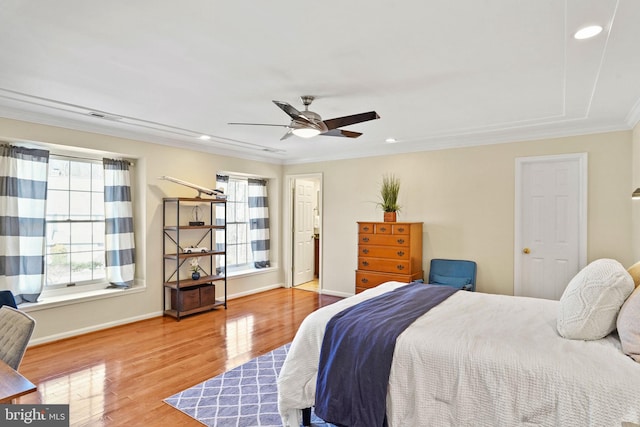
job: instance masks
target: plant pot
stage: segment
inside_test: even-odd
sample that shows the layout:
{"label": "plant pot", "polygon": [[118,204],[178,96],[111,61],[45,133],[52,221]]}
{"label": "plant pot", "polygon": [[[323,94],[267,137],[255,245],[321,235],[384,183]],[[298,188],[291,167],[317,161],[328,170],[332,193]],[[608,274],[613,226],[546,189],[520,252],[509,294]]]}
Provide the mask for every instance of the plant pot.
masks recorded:
{"label": "plant pot", "polygon": [[396,222],[396,220],[397,212],[384,212],[384,222]]}
{"label": "plant pot", "polygon": [[196,271],[192,273],[192,278],[193,280],[197,280],[200,279],[200,273]]}

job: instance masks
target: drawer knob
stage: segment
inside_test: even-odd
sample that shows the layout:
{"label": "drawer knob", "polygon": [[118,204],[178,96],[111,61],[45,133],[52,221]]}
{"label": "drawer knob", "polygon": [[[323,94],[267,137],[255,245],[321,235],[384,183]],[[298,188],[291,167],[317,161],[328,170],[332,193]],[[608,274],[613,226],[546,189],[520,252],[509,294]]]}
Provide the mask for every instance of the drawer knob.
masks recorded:
{"label": "drawer knob", "polygon": [[383,232],[385,232],[387,230],[386,227],[382,227],[379,229]]}
{"label": "drawer knob", "polygon": [[369,253],[369,249],[365,249],[367,248],[363,249],[363,251],[361,251],[365,254],[368,254]]}
{"label": "drawer knob", "polygon": [[398,251],[397,254],[399,256],[404,256],[405,253],[402,251]]}
{"label": "drawer knob", "polygon": [[363,261],[362,264],[364,266],[369,266],[369,262],[365,261]]}
{"label": "drawer knob", "polygon": [[362,241],[367,242],[369,241],[369,238],[367,237],[363,237]]}
{"label": "drawer knob", "polygon": [[362,278],[361,281],[363,283],[368,283],[368,279],[366,278]]}
{"label": "drawer knob", "polygon": [[399,233],[400,232],[404,232],[404,228],[403,227],[399,227],[401,228],[398,228]]}
{"label": "drawer knob", "polygon": [[397,242],[400,244],[402,244],[406,241],[403,239],[397,239]]}
{"label": "drawer knob", "polygon": [[404,266],[402,265],[397,265],[397,269],[399,270],[403,270],[404,268]]}
{"label": "drawer knob", "polygon": [[368,226],[364,226],[366,227],[363,227],[364,232],[365,231],[369,231],[369,227]]}

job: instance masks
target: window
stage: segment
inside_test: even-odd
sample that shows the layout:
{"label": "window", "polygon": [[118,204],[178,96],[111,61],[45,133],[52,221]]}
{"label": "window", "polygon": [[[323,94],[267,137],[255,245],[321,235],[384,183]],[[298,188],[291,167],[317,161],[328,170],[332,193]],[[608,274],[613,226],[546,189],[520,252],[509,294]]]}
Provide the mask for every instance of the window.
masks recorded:
{"label": "window", "polygon": [[228,182],[221,185],[225,190],[227,197],[227,268],[231,271],[236,270],[249,269],[253,268],[253,261],[250,236],[250,226],[248,200],[248,180],[245,178],[239,178],[229,177]]}
{"label": "window", "polygon": [[270,244],[267,187],[268,181],[264,179],[239,177],[235,176],[217,175],[216,186],[223,188],[227,197],[227,237],[226,242],[227,268],[230,272],[242,270],[268,268],[270,264],[269,256]]}
{"label": "window", "polygon": [[103,167],[101,162],[89,160],[61,157],[52,155],[49,162],[49,171],[47,189],[46,230],[46,250],[45,289],[49,289],[102,282],[105,280],[105,248],[104,244],[105,228]]}

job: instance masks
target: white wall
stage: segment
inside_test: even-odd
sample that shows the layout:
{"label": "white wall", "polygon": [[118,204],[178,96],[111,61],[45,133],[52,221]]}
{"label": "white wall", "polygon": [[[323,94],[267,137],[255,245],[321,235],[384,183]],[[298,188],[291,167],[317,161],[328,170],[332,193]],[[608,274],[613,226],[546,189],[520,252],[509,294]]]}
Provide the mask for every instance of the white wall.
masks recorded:
{"label": "white wall", "polygon": [[[38,321],[33,340],[39,342],[139,319],[161,315],[162,305],[162,198],[181,196],[194,197],[195,191],[171,182],[157,179],[160,175],[168,175],[205,186],[215,186],[215,173],[223,170],[257,175],[274,180],[269,187],[272,241],[271,250],[272,258],[277,266],[280,258],[280,221],[282,166],[263,162],[250,161],[136,141],[5,119],[0,119],[0,141],[33,141],[123,154],[135,160],[135,173],[138,183],[136,197],[142,201],[134,217],[137,251],[136,279],[141,280],[147,285],[143,293],[121,292],[121,296],[29,312]],[[281,271],[277,269],[273,272],[228,280],[228,295],[239,295],[280,286],[283,282]]]}
{"label": "white wall", "polygon": [[632,254],[630,193],[632,144],[630,131],[612,133],[456,149],[412,153],[389,156],[285,166],[285,175],[308,173],[323,173],[323,288],[328,292],[340,295],[354,293],[357,262],[357,221],[382,221],[382,213],[375,205],[383,172],[392,172],[401,179],[399,221],[424,221],[423,266],[426,272],[431,258],[463,258],[476,260],[478,264],[478,291],[513,295],[515,161],[516,157],[583,152],[588,152],[588,260],[604,257],[615,258],[627,266],[635,259]]}
{"label": "white wall", "polygon": [[[640,122],[638,122],[632,132],[632,153],[631,158],[632,176],[632,180],[628,188],[630,195],[636,188],[640,188]],[[634,199],[632,202],[632,246],[633,260],[637,261],[640,260],[640,199]]]}

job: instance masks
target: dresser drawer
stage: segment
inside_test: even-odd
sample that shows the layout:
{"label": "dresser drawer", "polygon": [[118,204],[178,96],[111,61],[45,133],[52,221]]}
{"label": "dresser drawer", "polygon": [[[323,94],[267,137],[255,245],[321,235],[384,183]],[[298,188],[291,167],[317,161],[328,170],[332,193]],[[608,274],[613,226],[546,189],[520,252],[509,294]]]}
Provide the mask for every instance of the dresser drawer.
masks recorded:
{"label": "dresser drawer", "polygon": [[388,273],[396,273],[401,274],[410,273],[410,262],[407,260],[393,260],[378,258],[358,257],[358,269],[365,270],[376,271]]}
{"label": "dresser drawer", "polygon": [[358,226],[358,233],[361,234],[373,234],[375,230],[375,224],[371,223],[359,223]]}
{"label": "dresser drawer", "polygon": [[397,235],[406,235],[410,234],[410,230],[411,228],[409,225],[405,224],[393,224],[392,227],[392,234]]}
{"label": "dresser drawer", "polygon": [[375,234],[371,235],[367,234],[359,235],[359,244],[371,245],[390,246],[409,246],[409,236],[401,235],[390,235]]}
{"label": "dresser drawer", "polygon": [[374,231],[375,229],[375,234],[392,234],[392,225],[387,223],[377,223],[379,224],[375,224]]}
{"label": "dresser drawer", "polygon": [[381,273],[358,270],[356,272],[356,293],[362,292],[364,290],[372,288],[389,281],[395,281],[408,283],[412,281],[422,279],[422,272],[416,273],[412,275],[404,274]]}
{"label": "dresser drawer", "polygon": [[409,259],[410,251],[405,247],[377,246],[363,245],[359,245],[359,256],[368,257],[378,258],[399,259]]}

